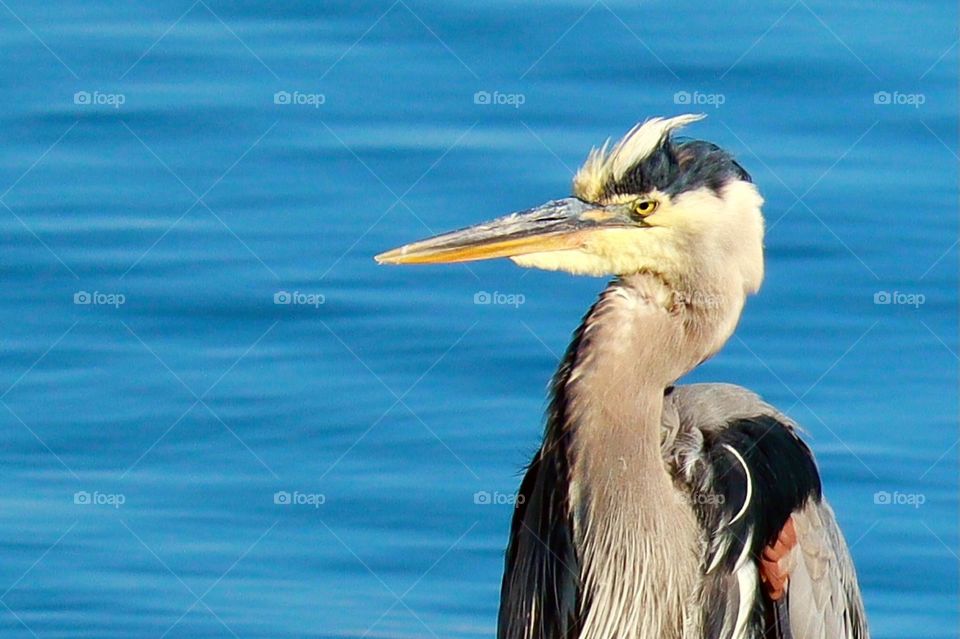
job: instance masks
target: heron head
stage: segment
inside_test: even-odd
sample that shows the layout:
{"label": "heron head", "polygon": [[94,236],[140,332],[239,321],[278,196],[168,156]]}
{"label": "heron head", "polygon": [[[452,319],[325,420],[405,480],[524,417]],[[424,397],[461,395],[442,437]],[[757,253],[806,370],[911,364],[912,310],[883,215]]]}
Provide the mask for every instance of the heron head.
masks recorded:
{"label": "heron head", "polygon": [[760,209],[763,201],[746,171],[725,151],[710,142],[673,139],[672,132],[686,124],[702,119],[703,115],[684,115],[671,118],[654,118],[634,127],[618,142],[593,149],[573,179],[573,197],[551,201],[537,207],[391,250],[376,256],[377,262],[392,264],[421,264],[458,262],[507,257],[522,266],[587,275],[628,275],[645,272],[655,273],[668,282],[681,282],[687,286],[717,280],[742,285],[744,294],[757,291],[763,277],[763,221]]}

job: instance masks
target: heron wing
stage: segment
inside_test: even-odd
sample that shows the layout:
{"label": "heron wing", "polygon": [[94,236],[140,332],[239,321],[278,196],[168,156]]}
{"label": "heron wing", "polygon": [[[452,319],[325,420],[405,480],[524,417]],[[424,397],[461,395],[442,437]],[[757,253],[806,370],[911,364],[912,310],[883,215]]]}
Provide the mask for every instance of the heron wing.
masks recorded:
{"label": "heron wing", "polygon": [[[739,639],[768,636],[796,639],[867,638],[862,606],[851,559],[829,507],[822,498],[819,474],[812,453],[797,434],[796,424],[747,390],[731,385],[700,384],[678,387],[668,394],[664,415],[664,455],[681,491],[687,494],[704,530],[703,635],[711,639]],[[774,604],[760,587],[758,563],[761,551],[774,540],[792,515],[798,535],[786,604]]]}
{"label": "heron wing", "polygon": [[802,511],[793,514],[798,543],[791,556],[788,599],[793,639],[866,639],[868,635],[864,610],[853,562],[832,510],[826,501],[808,504]]}
{"label": "heron wing", "polygon": [[567,485],[562,479],[562,456],[545,454],[546,444],[535,456],[527,470],[518,494],[513,515],[509,542],[506,554],[498,622],[498,639],[556,639],[577,637],[579,589],[578,566],[572,542],[572,526],[563,487]]}

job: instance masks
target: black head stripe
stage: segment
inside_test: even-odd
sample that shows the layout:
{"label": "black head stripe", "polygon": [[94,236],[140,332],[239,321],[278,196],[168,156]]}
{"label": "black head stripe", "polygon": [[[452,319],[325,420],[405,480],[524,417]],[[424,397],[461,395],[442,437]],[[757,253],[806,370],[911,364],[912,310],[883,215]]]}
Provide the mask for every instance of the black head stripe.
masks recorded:
{"label": "black head stripe", "polygon": [[655,150],[628,170],[621,179],[609,182],[603,189],[604,197],[620,194],[643,194],[656,189],[671,196],[705,187],[716,193],[732,180],[751,181],[751,176],[734,160],[733,156],[713,143],[696,140],[675,140],[666,136]]}

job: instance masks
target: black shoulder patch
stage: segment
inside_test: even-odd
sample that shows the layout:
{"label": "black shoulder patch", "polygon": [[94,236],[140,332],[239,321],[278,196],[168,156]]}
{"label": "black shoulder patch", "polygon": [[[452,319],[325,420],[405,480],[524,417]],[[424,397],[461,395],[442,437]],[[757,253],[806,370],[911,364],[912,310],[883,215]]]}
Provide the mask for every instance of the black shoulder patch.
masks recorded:
{"label": "black shoulder patch", "polygon": [[[752,552],[758,552],[775,540],[792,513],[803,508],[810,499],[821,500],[822,492],[820,477],[811,451],[792,429],[771,416],[761,415],[755,417],[735,420],[722,430],[705,434],[705,446],[713,473],[713,488],[724,498],[717,500],[717,506],[732,520],[744,506],[749,486],[749,499],[742,517],[754,532]],[[744,463],[750,472],[749,483],[745,474]]]}
{"label": "black shoulder patch", "polygon": [[[706,535],[708,544],[703,564],[707,573],[703,591],[706,637],[720,638],[727,619],[736,617],[740,606],[739,591],[735,586],[737,570],[741,557],[748,556],[757,561],[766,546],[776,540],[791,514],[804,508],[809,500],[821,500],[821,481],[811,450],[799,439],[792,426],[768,415],[758,415],[753,417],[734,419],[719,427],[695,429],[702,439],[682,462],[687,465],[686,488],[691,491],[692,504]],[[769,602],[758,594],[753,599],[749,628],[762,627]]]}

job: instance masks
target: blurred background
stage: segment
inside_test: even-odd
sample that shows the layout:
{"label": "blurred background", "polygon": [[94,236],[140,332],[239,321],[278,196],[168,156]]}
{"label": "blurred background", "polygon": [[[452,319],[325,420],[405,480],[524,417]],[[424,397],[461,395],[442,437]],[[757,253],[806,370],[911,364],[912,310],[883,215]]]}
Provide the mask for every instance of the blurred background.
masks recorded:
{"label": "blurred background", "polygon": [[0,361],[0,626],[4,637],[492,637],[503,553],[518,474],[539,441],[547,382],[576,324],[605,282],[518,269],[509,262],[420,269],[377,268],[371,255],[401,243],[569,194],[571,175],[589,148],[651,116],[705,111],[709,117],[686,132],[732,149],[766,195],[768,277],[727,347],[688,380],[733,382],[752,388],[803,424],[856,561],[875,638],[958,636],[957,13],[956,3],[783,1],[746,3],[648,2],[340,2],[0,2],[0,136],[0,311],[4,357]]}

